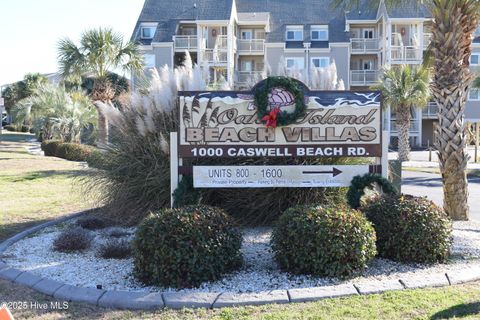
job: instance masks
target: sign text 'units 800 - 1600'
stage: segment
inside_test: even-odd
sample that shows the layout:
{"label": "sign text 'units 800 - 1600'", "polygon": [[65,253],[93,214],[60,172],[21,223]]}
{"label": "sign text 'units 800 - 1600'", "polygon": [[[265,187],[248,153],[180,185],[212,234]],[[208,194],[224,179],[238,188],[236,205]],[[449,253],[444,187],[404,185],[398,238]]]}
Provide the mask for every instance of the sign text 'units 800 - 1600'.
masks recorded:
{"label": "sign text 'units 800 - 1600'", "polygon": [[[179,97],[180,115],[179,156],[184,158],[193,157],[207,158],[218,157],[345,157],[381,157],[381,98],[379,92],[323,91],[309,91],[305,88],[305,111],[290,124],[285,126],[267,126],[259,116],[253,92],[182,92]],[[290,105],[284,104],[276,109],[287,114],[295,109],[295,103]]]}

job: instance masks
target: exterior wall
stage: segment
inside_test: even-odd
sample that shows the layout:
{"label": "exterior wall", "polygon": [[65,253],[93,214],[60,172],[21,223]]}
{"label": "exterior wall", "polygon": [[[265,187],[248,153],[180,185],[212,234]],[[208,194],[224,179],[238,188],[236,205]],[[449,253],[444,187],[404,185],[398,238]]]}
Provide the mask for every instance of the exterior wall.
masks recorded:
{"label": "exterior wall", "polygon": [[273,75],[278,74],[279,69],[278,71],[279,64],[282,58],[282,55],[284,58],[284,48],[275,46],[275,47],[267,45],[265,49],[265,64],[269,66]]}
{"label": "exterior wall", "polygon": [[345,84],[347,91],[350,87],[350,77],[349,73],[350,69],[350,58],[349,45],[345,44],[344,46],[337,46],[331,47],[331,52],[330,56],[331,62],[335,61],[337,69],[338,78],[343,80]]}
{"label": "exterior wall", "polygon": [[467,101],[466,106],[465,117],[466,121],[472,121],[470,122],[480,121],[480,101]]}
{"label": "exterior wall", "polygon": [[[166,65],[173,67],[173,42],[171,47],[154,47],[152,52],[155,54],[156,64],[157,68],[160,68]],[[150,52],[146,52],[144,53],[148,53]]]}

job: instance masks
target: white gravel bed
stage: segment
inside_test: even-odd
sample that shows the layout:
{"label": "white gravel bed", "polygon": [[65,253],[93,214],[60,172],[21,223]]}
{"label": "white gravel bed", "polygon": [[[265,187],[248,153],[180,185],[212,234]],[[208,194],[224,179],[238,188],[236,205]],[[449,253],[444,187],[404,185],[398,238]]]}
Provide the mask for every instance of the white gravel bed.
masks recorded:
{"label": "white gravel bed", "polygon": [[[95,231],[94,247],[82,253],[61,253],[52,250],[52,243],[61,230],[53,226],[42,232],[18,242],[9,248],[3,255],[5,262],[13,267],[75,286],[94,287],[99,285],[108,290],[153,291],[177,291],[170,288],[146,287],[135,281],[132,276],[133,259],[103,259],[95,256],[95,251],[99,244],[106,241],[108,230]],[[242,249],[245,263],[241,270],[227,275],[220,281],[203,284],[200,288],[178,290],[182,292],[254,292],[280,289],[301,288],[336,284],[343,281],[331,278],[318,278],[306,276],[293,276],[279,270],[274,260],[269,243],[272,229],[266,228],[251,228],[244,230],[244,239]],[[446,264],[425,265],[417,264],[403,264],[384,259],[374,259],[361,276],[342,282],[361,284],[382,280],[417,277],[480,266],[480,223],[472,222],[454,222],[454,244],[452,248],[452,259]],[[134,229],[127,229],[128,233],[133,233]],[[130,240],[133,236],[127,236]]]}

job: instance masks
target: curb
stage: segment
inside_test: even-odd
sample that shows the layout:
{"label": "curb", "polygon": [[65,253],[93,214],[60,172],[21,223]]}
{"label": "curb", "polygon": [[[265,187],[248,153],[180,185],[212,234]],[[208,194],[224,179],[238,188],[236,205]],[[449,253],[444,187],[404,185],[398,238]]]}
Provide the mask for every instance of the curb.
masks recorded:
{"label": "curb", "polygon": [[[82,302],[97,306],[108,308],[134,310],[150,310],[164,308],[176,309],[189,308],[221,308],[226,307],[292,303],[316,301],[323,299],[360,295],[376,294],[388,291],[397,291],[407,289],[413,289],[454,285],[473,281],[480,280],[480,265],[468,270],[460,270],[420,277],[410,277],[403,279],[379,281],[375,283],[342,284],[329,286],[268,291],[253,293],[233,293],[229,292],[213,293],[204,292],[190,293],[164,292],[166,293],[152,292],[109,291],[94,288],[78,287],[45,278],[40,277],[31,273],[11,268],[7,264],[0,260],[0,278],[21,285],[28,287],[57,299],[62,299],[72,302]],[[78,217],[90,213],[96,209],[90,209],[32,227],[0,243],[0,254],[16,242],[40,230]]]}

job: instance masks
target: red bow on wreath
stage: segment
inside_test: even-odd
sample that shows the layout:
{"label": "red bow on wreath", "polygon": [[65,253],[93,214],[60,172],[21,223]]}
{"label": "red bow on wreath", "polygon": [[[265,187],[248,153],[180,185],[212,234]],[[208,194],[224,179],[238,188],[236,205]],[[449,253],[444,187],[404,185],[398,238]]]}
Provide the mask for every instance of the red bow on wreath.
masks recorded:
{"label": "red bow on wreath", "polygon": [[280,111],[280,109],[279,107],[275,107],[266,115],[262,118],[262,121],[266,121],[266,127],[269,128],[269,127],[276,128],[277,126],[277,116]]}

